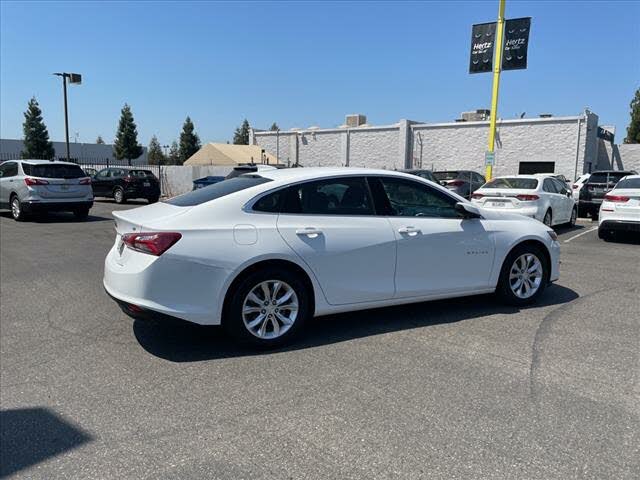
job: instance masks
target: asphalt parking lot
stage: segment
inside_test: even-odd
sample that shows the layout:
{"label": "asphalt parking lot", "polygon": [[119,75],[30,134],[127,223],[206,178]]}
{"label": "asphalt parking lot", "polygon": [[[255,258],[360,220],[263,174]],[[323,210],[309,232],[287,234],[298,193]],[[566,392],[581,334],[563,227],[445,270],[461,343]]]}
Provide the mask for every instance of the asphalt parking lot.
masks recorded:
{"label": "asphalt parking lot", "polygon": [[574,230],[560,230],[562,261],[560,280],[546,291],[541,304],[522,310],[501,306],[490,295],[316,318],[304,339],[286,350],[257,353],[235,347],[217,328],[169,322],[135,321],[124,315],[102,289],[102,262],[115,237],[110,211],[130,207],[97,201],[88,223],[63,214],[33,223],[15,223],[6,212],[0,215],[0,391],[1,439],[0,477],[33,478],[213,478],[217,479],[480,478],[548,479],[640,477],[640,245],[630,239],[610,244],[599,240],[591,222],[583,220]]}

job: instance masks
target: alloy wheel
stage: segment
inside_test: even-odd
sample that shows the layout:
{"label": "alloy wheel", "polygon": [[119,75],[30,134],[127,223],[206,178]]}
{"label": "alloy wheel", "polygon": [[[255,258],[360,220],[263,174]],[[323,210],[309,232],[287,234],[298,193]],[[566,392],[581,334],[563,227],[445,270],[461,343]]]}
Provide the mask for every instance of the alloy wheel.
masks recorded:
{"label": "alloy wheel", "polygon": [[298,298],[293,288],[285,282],[280,280],[268,280],[260,283],[251,289],[245,298],[242,307],[242,316],[245,327],[251,334],[261,339],[271,340],[283,335],[295,324],[299,307]]}
{"label": "alloy wheel", "polygon": [[21,212],[21,207],[19,199],[15,196],[11,203],[11,209],[13,218],[16,219],[20,218]]}
{"label": "alloy wheel", "polygon": [[510,270],[509,279],[509,285],[513,294],[522,299],[527,299],[534,295],[538,290],[542,282],[543,274],[542,264],[538,257],[531,253],[527,253],[518,257],[513,264]]}
{"label": "alloy wheel", "polygon": [[118,188],[118,189],[115,190],[114,194],[114,198],[117,204],[118,203],[122,203],[124,195],[122,190]]}

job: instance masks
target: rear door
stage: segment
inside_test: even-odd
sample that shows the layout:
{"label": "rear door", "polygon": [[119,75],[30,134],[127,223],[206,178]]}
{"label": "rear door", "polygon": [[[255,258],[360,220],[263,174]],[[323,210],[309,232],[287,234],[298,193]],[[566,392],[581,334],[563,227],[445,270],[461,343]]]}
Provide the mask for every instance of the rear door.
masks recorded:
{"label": "rear door", "polygon": [[545,178],[543,182],[543,193],[547,198],[552,211],[552,223],[554,224],[563,223],[564,210],[558,194],[556,186],[551,178]]}
{"label": "rear door", "polygon": [[562,219],[567,222],[570,220],[573,209],[574,203],[573,199],[567,187],[566,182],[554,178],[550,180],[552,180],[559,196],[558,204],[562,210]]}
{"label": "rear door", "polygon": [[410,180],[391,177],[378,177],[371,179],[372,189],[377,198],[384,196],[385,204],[378,209],[387,214],[397,239],[396,286],[396,297],[401,298],[481,290],[488,287],[494,256],[494,242],[485,220],[477,218],[464,218],[455,209],[456,199],[428,185]]}
{"label": "rear door", "polygon": [[278,230],[286,242],[314,273],[329,303],[335,305],[377,301],[392,298],[394,294],[394,276],[396,257],[396,240],[390,224],[386,218],[375,215],[373,203],[365,178],[349,176],[301,183],[287,188],[277,223]]}

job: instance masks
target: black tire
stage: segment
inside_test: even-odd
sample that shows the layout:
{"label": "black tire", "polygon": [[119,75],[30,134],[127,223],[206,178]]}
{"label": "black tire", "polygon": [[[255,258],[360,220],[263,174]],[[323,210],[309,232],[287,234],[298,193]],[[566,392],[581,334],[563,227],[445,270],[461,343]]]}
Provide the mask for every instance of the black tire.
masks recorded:
{"label": "black tire", "polygon": [[[296,274],[286,269],[275,267],[268,267],[247,275],[234,285],[228,295],[222,322],[223,328],[234,338],[243,344],[261,348],[277,348],[289,343],[301,332],[312,314],[311,309],[311,295],[304,281]],[[294,291],[298,301],[298,309],[297,316],[290,328],[280,336],[272,339],[261,338],[250,332],[243,319],[242,311],[245,299],[253,289],[262,283],[270,280],[281,281],[289,285]]]}
{"label": "black tire", "polygon": [[13,194],[10,200],[10,207],[12,216],[15,221],[24,221],[27,217],[22,207],[22,205],[17,195]]}
{"label": "black tire", "polygon": [[[543,293],[549,281],[550,275],[550,266],[543,248],[533,244],[525,244],[516,247],[508,254],[503,264],[496,289],[496,293],[501,300],[505,303],[516,306],[524,306],[535,302]],[[542,268],[542,272],[541,281],[536,292],[531,296],[527,298],[519,298],[512,290],[510,282],[510,272],[516,260],[524,254],[533,254],[540,261]]]}
{"label": "black tire", "polygon": [[543,223],[548,226],[551,227],[552,227],[552,220],[553,222],[552,212],[549,208],[546,212],[544,217],[543,218]]}
{"label": "black tire", "polygon": [[90,209],[86,208],[80,208],[82,209],[77,209],[73,211],[74,215],[77,220],[85,221],[88,218]]}
{"label": "black tire", "polygon": [[159,200],[159,196],[155,196],[147,199],[149,204],[157,203]]}
{"label": "black tire", "polygon": [[124,194],[124,190],[120,187],[116,187],[113,191],[113,197],[116,203],[118,204],[122,204],[126,203],[126,198]]}
{"label": "black tire", "polygon": [[599,228],[598,230],[598,234],[599,238],[605,241],[609,242],[615,239],[615,235],[614,232],[608,229],[604,228]]}
{"label": "black tire", "polygon": [[575,227],[577,219],[578,213],[578,208],[575,206],[574,206],[571,217],[567,225],[572,228]]}

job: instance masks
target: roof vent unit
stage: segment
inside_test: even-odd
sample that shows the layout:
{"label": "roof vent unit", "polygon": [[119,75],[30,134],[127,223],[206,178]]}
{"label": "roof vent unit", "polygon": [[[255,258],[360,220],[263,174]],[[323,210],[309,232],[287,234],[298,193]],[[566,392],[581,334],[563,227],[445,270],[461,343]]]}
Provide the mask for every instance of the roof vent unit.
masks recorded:
{"label": "roof vent unit", "polygon": [[349,115],[346,115],[345,120],[345,122],[346,126],[350,128],[362,126],[362,125],[366,124],[367,120],[366,116],[361,114],[353,114]]}
{"label": "roof vent unit", "polygon": [[543,113],[538,115],[540,116],[538,117],[543,118],[549,118],[553,117],[553,115],[549,113]]}
{"label": "roof vent unit", "polygon": [[478,109],[474,111],[462,112],[461,117],[463,121],[484,121],[489,119],[490,115],[490,109]]}

